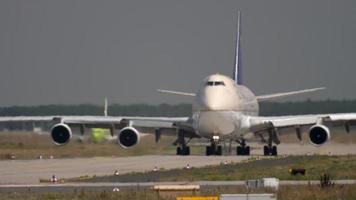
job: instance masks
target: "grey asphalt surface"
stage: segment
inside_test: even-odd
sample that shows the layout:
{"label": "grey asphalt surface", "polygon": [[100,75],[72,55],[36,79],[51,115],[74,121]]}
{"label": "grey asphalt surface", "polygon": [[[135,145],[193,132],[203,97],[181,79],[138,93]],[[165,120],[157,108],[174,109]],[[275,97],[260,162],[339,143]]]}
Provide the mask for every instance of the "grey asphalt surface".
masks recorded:
{"label": "grey asphalt surface", "polygon": [[194,156],[156,155],[148,155],[146,156],[122,157],[118,158],[104,157],[70,159],[57,159],[35,160],[10,160],[0,161],[0,184],[38,184],[40,179],[50,179],[54,173],[58,178],[69,178],[83,176],[87,175],[91,176],[95,175],[99,176],[106,175],[112,175],[116,169],[121,173],[152,171],[155,167],[167,169],[179,168],[183,168],[188,164],[192,167],[200,167],[208,165],[216,165],[227,160],[230,162],[240,162],[249,158],[246,156],[212,156],[208,157],[204,156]]}
{"label": "grey asphalt surface", "polygon": [[[149,155],[145,156],[123,157],[104,157],[65,159],[23,160],[6,160],[0,161],[0,191],[13,190],[27,190],[29,187],[32,190],[48,190],[51,188],[57,188],[54,190],[67,190],[79,189],[82,187],[95,189],[96,188],[111,188],[117,183],[108,183],[108,186],[95,183],[87,185],[78,184],[70,185],[48,185],[44,184],[38,185],[40,179],[48,179],[54,174],[60,178],[69,178],[83,176],[87,175],[91,176],[95,175],[99,176],[108,175],[112,175],[116,169],[122,174],[134,172],[138,172],[151,171],[155,167],[167,169],[183,168],[188,164],[192,167],[200,167],[208,165],[217,165],[225,161],[232,162],[241,162],[248,159],[248,156],[238,156],[234,155],[224,156],[211,156],[207,157],[203,155],[182,156],[166,155]],[[330,154],[337,155],[356,154],[356,145],[350,144],[344,144],[330,143],[318,148],[307,144],[302,145],[298,144],[283,144],[279,145],[279,154],[295,155],[316,154]],[[252,154],[257,155],[261,155],[261,146],[255,145],[251,145],[252,149]],[[285,184],[298,184],[295,182],[285,182]],[[148,184],[146,183],[134,183],[136,187],[138,184]],[[44,187],[48,189],[38,189]]]}

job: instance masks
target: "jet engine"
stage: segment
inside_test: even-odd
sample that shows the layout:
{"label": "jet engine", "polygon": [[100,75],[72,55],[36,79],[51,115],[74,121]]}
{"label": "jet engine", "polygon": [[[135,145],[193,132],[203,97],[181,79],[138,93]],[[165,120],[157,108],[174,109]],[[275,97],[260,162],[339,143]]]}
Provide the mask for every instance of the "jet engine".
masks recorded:
{"label": "jet engine", "polygon": [[131,127],[125,127],[119,132],[118,137],[118,144],[119,144],[124,148],[129,148],[139,143],[140,138],[140,134],[139,133],[135,128]]}
{"label": "jet engine", "polygon": [[63,145],[67,144],[70,140],[72,136],[72,132],[70,128],[67,124],[60,123],[55,125],[51,128],[51,136],[53,143],[55,143],[57,145]]}
{"label": "jet engine", "polygon": [[309,135],[310,143],[315,146],[320,146],[326,142],[330,139],[330,133],[329,128],[323,125],[313,125],[309,130]]}

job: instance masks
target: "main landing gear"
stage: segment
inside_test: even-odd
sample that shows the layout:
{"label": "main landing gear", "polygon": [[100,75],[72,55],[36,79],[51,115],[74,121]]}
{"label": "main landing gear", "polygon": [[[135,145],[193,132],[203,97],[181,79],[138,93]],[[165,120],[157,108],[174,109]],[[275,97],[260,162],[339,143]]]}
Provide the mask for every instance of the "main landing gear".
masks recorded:
{"label": "main landing gear", "polygon": [[273,145],[274,146],[265,145],[264,148],[264,155],[267,156],[276,156],[278,155],[277,150],[277,146]]}
{"label": "main landing gear", "polygon": [[250,148],[251,147],[247,146],[245,139],[240,139],[242,140],[237,140],[237,141],[240,145],[241,146],[237,146],[236,150],[236,154],[239,155],[250,155]]}
{"label": "main landing gear", "polygon": [[270,131],[269,133],[269,137],[267,142],[267,146],[266,144],[263,149],[264,151],[264,155],[267,156],[277,156],[278,154],[277,150],[277,146],[275,145],[273,145],[273,138],[277,143],[278,141],[277,145],[278,143],[279,145],[279,140],[276,134],[276,131]]}
{"label": "main landing gear", "polygon": [[186,155],[190,155],[190,147],[188,146],[180,146],[176,148],[176,153],[177,155],[181,155],[185,156]]}
{"label": "main landing gear", "polygon": [[186,142],[184,137],[184,133],[183,131],[179,131],[178,134],[178,138],[176,142],[174,143],[178,144],[178,147],[176,149],[176,155],[180,155],[185,156],[190,155],[190,147],[186,145],[189,143],[190,140],[188,140],[188,142]]}

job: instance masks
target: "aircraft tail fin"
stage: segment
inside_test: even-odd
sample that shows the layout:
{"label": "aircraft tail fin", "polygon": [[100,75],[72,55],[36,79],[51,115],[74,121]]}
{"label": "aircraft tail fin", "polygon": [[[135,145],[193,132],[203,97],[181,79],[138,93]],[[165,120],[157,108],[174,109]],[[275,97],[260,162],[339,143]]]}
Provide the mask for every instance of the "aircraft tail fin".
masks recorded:
{"label": "aircraft tail fin", "polygon": [[105,97],[104,102],[104,116],[108,116],[108,104],[107,97]]}
{"label": "aircraft tail fin", "polygon": [[234,76],[233,78],[236,84],[241,85],[242,83],[242,74],[241,67],[242,69],[241,59],[240,42],[240,38],[241,28],[240,30],[241,16],[239,9],[237,12],[237,29],[236,38],[235,55],[235,59],[234,72]]}

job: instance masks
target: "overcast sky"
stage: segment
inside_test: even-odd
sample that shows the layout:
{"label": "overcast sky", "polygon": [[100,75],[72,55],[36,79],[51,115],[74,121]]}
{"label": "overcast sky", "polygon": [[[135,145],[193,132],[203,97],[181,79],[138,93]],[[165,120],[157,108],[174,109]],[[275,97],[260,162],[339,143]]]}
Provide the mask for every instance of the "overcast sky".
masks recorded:
{"label": "overcast sky", "polygon": [[216,1],[200,0],[173,1],[169,0],[154,1],[82,0],[73,1],[63,0],[0,0],[0,106],[17,105],[102,103],[104,96],[108,97],[110,103],[128,104],[133,103],[168,103],[191,102],[191,98],[157,93],[156,88],[170,89],[189,92],[195,92],[203,78],[212,73],[232,74],[234,58],[234,48],[236,29],[236,9],[242,11],[242,36],[241,40],[244,83],[256,94],[263,94],[323,86],[327,87],[326,91],[296,99],[356,99],[356,1],[297,0],[293,1],[283,0]]}

